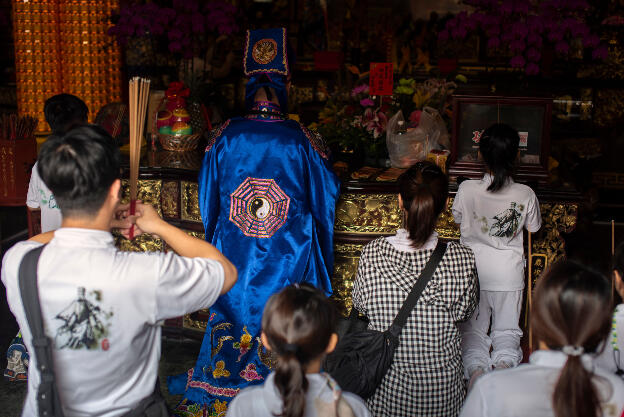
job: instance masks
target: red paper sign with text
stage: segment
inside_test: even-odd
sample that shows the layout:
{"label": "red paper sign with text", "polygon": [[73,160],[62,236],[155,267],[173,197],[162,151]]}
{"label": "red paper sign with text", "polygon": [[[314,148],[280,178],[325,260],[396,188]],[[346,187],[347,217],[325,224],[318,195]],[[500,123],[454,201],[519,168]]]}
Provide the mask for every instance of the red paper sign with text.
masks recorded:
{"label": "red paper sign with text", "polygon": [[393,63],[370,63],[370,76],[369,95],[392,95],[393,91]]}

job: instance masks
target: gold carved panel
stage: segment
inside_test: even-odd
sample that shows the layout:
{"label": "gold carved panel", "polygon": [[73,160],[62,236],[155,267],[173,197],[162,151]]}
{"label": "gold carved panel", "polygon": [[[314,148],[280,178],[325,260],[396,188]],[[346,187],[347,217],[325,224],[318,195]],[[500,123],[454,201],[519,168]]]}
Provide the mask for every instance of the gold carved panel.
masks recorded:
{"label": "gold carved panel", "polygon": [[[192,318],[192,314],[186,314],[183,318],[183,327],[195,330],[205,331],[207,326],[207,322],[202,320],[196,320]],[[209,314],[209,309],[203,309],[199,311],[206,314]]]}
{"label": "gold carved panel", "polygon": [[333,291],[331,298],[336,304],[341,314],[348,315],[352,307],[351,295],[354,281],[356,276],[358,264],[362,249],[365,244],[339,243],[334,244],[334,271],[331,279]]}
{"label": "gold carved panel", "polygon": [[[334,231],[338,233],[372,234],[379,235],[392,235],[402,226],[403,221],[396,194],[374,194],[346,193],[341,195],[336,208],[336,217]],[[436,230],[441,238],[459,240],[460,229],[455,223],[450,209],[454,199],[450,198],[447,208],[441,215],[436,226]]]}
{"label": "gold carved panel", "polygon": [[115,236],[115,244],[118,249],[124,251],[142,252],[163,251],[164,249],[164,244],[162,240],[155,238],[151,235],[147,234],[143,234],[131,240],[129,240],[117,234]]}
{"label": "gold carved panel", "polygon": [[205,240],[205,233],[201,232],[191,231],[186,230],[185,232],[189,235],[197,238],[203,240]]}
{"label": "gold carved panel", "polygon": [[161,195],[162,209],[163,216],[173,218],[179,218],[180,194],[179,186],[179,182],[175,181],[167,181],[163,182]]}
{"label": "gold carved panel", "polygon": [[400,211],[396,194],[375,194],[345,193],[340,196],[336,209],[336,216],[334,228],[335,232],[357,233],[366,234],[394,234],[401,225],[402,221],[402,214]]}
{"label": "gold carved panel", "polygon": [[533,286],[542,272],[548,265],[565,257],[565,242],[560,233],[569,233],[573,231],[576,226],[578,213],[578,204],[567,202],[546,202],[540,204],[540,208],[542,221],[542,225],[539,231],[532,235],[532,254],[531,267]]}
{"label": "gold carved panel", "polygon": [[460,232],[459,225],[456,224],[453,217],[451,209],[454,201],[454,197],[450,197],[448,200],[446,209],[442,212],[439,218],[435,229],[439,237],[445,239],[459,240],[460,236]]}
{"label": "gold carved panel", "polygon": [[[137,198],[145,203],[150,204],[155,208],[162,217],[162,213],[160,201],[162,185],[162,180],[143,180],[139,179],[137,185]],[[130,197],[129,192],[128,180],[122,179],[122,186],[121,201],[125,203],[129,202]]]}
{"label": "gold carved panel", "polygon": [[197,222],[201,222],[201,215],[199,210],[198,195],[198,184],[193,182],[186,182],[184,181],[180,183],[181,191],[181,220],[188,220]]}

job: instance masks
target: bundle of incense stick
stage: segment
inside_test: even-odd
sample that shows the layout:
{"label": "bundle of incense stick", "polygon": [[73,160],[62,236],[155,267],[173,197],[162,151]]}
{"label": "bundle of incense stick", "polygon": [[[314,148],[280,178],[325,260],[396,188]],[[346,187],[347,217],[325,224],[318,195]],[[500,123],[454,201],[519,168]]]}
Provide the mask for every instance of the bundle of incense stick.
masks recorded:
{"label": "bundle of incense stick", "polygon": [[3,114],[0,119],[0,139],[7,140],[12,140],[29,139],[34,138],[34,134],[38,121],[36,118],[29,116],[18,116],[15,114],[7,115],[9,114]]}
{"label": "bundle of incense stick", "polygon": [[[135,214],[140,153],[149,93],[150,81],[144,78],[134,77],[129,82],[129,102],[130,144],[130,175],[129,179],[130,197],[130,214]],[[133,227],[130,231],[130,239],[134,237]]]}

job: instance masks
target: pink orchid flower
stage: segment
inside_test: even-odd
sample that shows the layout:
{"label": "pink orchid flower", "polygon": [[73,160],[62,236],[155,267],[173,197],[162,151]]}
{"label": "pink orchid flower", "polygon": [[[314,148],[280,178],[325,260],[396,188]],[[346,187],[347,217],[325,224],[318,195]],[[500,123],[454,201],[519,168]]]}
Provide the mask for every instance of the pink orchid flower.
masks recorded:
{"label": "pink orchid flower", "polygon": [[362,126],[366,128],[367,131],[373,133],[373,137],[376,139],[382,135],[386,128],[387,122],[387,117],[383,112],[379,111],[375,111],[371,108],[367,108],[364,113],[362,120]]}

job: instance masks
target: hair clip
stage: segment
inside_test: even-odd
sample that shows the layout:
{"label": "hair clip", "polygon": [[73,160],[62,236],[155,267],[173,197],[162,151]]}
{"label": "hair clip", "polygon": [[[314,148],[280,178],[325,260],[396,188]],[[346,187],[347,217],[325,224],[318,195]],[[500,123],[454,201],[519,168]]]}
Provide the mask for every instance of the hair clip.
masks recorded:
{"label": "hair clip", "polygon": [[577,346],[567,345],[562,347],[562,352],[565,354],[569,356],[573,356],[577,357],[583,354],[585,349],[581,346]]}

